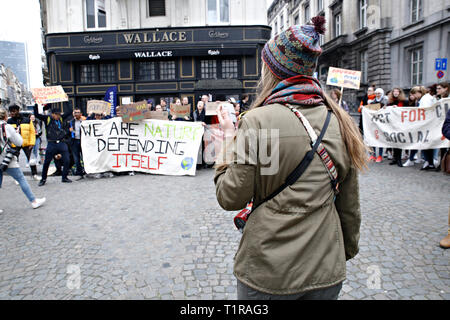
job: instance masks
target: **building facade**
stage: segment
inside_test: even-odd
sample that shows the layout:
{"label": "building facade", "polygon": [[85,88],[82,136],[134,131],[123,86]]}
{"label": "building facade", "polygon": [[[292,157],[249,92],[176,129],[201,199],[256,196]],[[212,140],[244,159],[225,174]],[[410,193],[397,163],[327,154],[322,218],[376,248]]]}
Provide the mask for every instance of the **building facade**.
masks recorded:
{"label": "building facade", "polygon": [[[450,50],[450,6],[447,0],[275,0],[268,11],[268,21],[275,33],[283,30],[276,26],[284,25],[286,29],[290,25],[307,23],[312,16],[321,15],[327,19],[327,30],[321,41],[323,53],[319,60],[318,76],[322,84],[326,84],[327,74],[329,66],[362,71],[361,90],[344,90],[344,98],[355,110],[369,85],[375,85],[382,88],[387,92],[394,87],[400,87],[407,91],[414,85],[428,85],[449,79],[448,72],[442,79],[438,79],[435,64],[436,58],[448,58]],[[334,87],[328,87],[329,91]]]}
{"label": "building facade", "polygon": [[254,92],[260,73],[261,48],[270,37],[270,29],[266,24],[266,7],[261,8],[262,2],[257,0],[155,0],[70,0],[66,1],[52,0],[41,0],[41,8],[45,33],[45,45],[51,85],[62,85],[72,102],[85,110],[88,99],[103,99],[105,92],[109,87],[118,86],[118,102],[150,100],[157,104],[162,97],[169,103],[175,97],[188,97],[191,104],[195,104],[203,94],[211,94],[214,99],[221,100],[231,97],[239,98],[242,93]]}

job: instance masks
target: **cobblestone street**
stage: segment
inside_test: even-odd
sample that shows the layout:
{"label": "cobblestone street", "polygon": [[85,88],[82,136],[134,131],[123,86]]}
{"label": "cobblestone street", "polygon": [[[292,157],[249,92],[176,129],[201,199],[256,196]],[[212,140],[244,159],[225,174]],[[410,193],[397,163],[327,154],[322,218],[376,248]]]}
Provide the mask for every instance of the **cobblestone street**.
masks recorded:
{"label": "cobblestone street", "polygon": [[[214,170],[199,170],[196,177],[177,177],[149,175],[124,176],[100,179],[86,179],[69,184],[62,184],[59,177],[49,178],[45,187],[38,188],[36,181],[29,181],[37,197],[47,196],[47,203],[40,209],[32,210],[20,189],[9,176],[5,178],[0,194],[3,212],[0,216],[0,299],[236,299],[236,281],[232,273],[234,255],[241,237],[231,221],[235,213],[223,211],[217,204],[213,180]],[[362,213],[363,217],[359,255],[347,264],[347,279],[341,292],[341,299],[450,299],[450,251],[439,248],[439,241],[447,234],[450,186],[450,178],[440,173],[419,171],[419,165],[413,168],[401,168],[390,166],[386,160],[381,164],[371,164],[371,170],[360,178]]]}

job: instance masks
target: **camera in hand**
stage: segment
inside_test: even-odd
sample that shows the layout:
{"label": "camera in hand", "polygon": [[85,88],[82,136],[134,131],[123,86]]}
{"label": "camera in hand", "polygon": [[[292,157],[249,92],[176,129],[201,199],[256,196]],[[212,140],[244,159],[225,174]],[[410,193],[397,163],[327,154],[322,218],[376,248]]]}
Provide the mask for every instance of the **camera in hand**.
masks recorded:
{"label": "camera in hand", "polygon": [[0,170],[2,171],[6,171],[13,157],[19,157],[20,153],[20,147],[12,147],[9,145],[8,145],[6,150],[6,154],[1,164],[0,165]]}

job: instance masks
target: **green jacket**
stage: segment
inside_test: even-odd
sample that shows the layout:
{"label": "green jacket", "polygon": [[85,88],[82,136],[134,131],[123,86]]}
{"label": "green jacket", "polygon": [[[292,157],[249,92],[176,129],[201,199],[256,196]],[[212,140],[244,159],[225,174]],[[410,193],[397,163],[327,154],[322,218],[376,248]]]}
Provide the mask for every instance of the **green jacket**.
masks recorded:
{"label": "green jacket", "polygon": [[[240,281],[255,289],[266,293],[280,295],[294,294],[333,286],[345,280],[346,272],[346,260],[353,258],[358,252],[359,233],[361,220],[360,212],[358,174],[356,169],[352,167],[351,162],[341,135],[337,118],[333,114],[329,127],[324,137],[323,142],[335,165],[339,175],[340,191],[335,201],[330,179],[323,163],[317,154],[303,176],[293,185],[271,200],[263,204],[252,213],[245,228],[235,257],[234,274]],[[229,211],[242,210],[254,196],[257,203],[275,191],[298,165],[311,148],[309,136],[298,118],[285,106],[278,104],[253,109],[240,121],[236,139],[233,143],[232,162],[226,170],[216,170],[215,179],[217,199],[222,208]],[[279,129],[279,170],[273,175],[261,175],[261,169],[270,167],[261,163],[259,154],[256,162],[244,163],[237,161],[236,142],[250,129]],[[327,115],[327,108],[323,105],[317,107],[297,106],[319,135]],[[260,147],[268,142],[258,137],[257,153],[264,149]],[[244,152],[249,156],[253,155],[248,145]]]}

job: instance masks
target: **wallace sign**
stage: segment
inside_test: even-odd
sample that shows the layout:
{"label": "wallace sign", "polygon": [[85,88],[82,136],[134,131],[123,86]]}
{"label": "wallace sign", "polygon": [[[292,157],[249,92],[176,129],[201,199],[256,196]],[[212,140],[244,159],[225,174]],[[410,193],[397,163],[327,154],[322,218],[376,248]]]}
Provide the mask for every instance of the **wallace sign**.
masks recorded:
{"label": "wallace sign", "polygon": [[187,31],[180,31],[162,32],[155,31],[153,32],[126,33],[123,34],[122,40],[127,44],[145,43],[176,42],[184,42],[188,41],[187,35]]}

